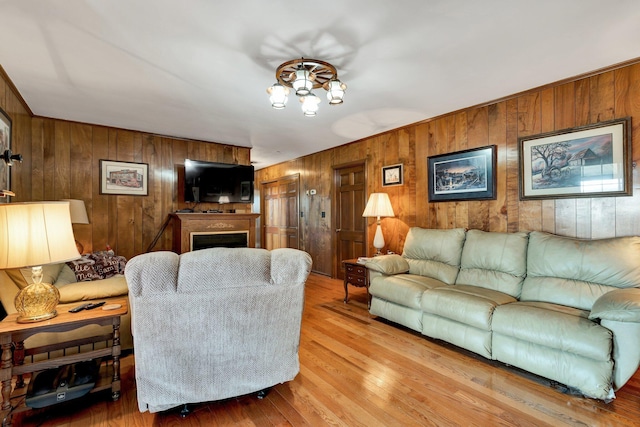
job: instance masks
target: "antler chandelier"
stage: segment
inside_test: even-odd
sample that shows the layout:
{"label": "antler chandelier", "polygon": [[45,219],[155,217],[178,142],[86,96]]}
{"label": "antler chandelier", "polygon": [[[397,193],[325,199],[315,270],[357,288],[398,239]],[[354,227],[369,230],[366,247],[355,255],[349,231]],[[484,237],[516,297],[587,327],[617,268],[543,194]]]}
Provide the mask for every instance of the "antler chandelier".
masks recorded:
{"label": "antler chandelier", "polygon": [[267,89],[273,109],[281,109],[285,108],[291,88],[299,98],[302,105],[303,115],[310,117],[315,116],[318,110],[318,104],[322,101],[311,90],[321,88],[327,90],[327,97],[330,105],[342,104],[347,86],[338,79],[336,68],[329,63],[321,60],[300,58],[288,61],[280,65],[276,71],[277,82]]}

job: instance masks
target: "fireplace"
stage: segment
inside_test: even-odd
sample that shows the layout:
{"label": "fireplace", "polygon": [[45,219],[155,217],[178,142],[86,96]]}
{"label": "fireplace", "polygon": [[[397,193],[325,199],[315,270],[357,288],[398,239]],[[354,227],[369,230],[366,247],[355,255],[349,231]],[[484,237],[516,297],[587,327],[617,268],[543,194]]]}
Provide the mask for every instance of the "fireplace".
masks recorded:
{"label": "fireplace", "polygon": [[228,247],[232,248],[241,247],[248,247],[249,233],[248,231],[227,231],[223,232],[190,232],[190,250],[192,251],[209,248],[218,247]]}
{"label": "fireplace", "polygon": [[172,213],[173,237],[173,251],[179,254],[194,250],[218,246],[255,248],[256,220],[260,215],[255,213]]}

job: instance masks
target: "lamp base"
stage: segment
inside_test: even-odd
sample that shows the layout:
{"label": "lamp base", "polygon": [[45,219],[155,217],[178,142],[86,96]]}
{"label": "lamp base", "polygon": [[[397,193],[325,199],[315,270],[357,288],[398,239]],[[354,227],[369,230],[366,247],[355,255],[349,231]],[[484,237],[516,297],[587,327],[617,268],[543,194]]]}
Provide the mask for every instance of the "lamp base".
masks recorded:
{"label": "lamp base", "polygon": [[53,318],[57,315],[56,307],[60,297],[58,289],[53,285],[46,283],[33,283],[19,291],[14,300],[14,304],[18,313],[17,323],[29,323],[42,321]]}
{"label": "lamp base", "polygon": [[378,218],[378,223],[377,225],[373,243],[373,245],[376,249],[376,254],[375,252],[374,256],[384,255],[381,251],[382,248],[384,248],[385,244],[384,238],[381,227],[379,219]]}
{"label": "lamp base", "polygon": [[46,320],[53,318],[57,316],[57,311],[55,310],[52,312],[40,315],[28,316],[20,316],[16,318],[17,323],[31,323],[38,322]]}

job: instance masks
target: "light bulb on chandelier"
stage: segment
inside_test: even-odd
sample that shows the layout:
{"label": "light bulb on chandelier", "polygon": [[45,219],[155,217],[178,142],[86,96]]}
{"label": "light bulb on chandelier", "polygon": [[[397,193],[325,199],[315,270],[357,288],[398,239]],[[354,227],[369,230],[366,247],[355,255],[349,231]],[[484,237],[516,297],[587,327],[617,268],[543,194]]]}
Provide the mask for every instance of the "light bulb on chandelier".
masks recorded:
{"label": "light bulb on chandelier", "polygon": [[272,107],[277,110],[285,108],[287,101],[287,97],[290,92],[289,88],[294,90],[300,101],[303,114],[308,117],[315,116],[319,108],[320,98],[312,93],[312,89],[324,88],[327,92],[327,98],[330,105],[337,105],[342,103],[347,86],[338,79],[336,68],[327,62],[314,59],[301,58],[285,62],[276,69],[276,83],[267,89]]}

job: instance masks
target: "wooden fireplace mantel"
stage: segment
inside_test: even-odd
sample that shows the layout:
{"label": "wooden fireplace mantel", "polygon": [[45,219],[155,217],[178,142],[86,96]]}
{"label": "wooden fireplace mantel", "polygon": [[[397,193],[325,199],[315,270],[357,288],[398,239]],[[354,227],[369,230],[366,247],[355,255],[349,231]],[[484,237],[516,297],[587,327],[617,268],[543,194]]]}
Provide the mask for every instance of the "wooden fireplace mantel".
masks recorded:
{"label": "wooden fireplace mantel", "polygon": [[256,231],[256,219],[261,215],[256,213],[172,213],[173,229],[173,251],[179,254],[190,251],[190,235],[194,232],[205,232],[218,231],[222,232],[247,231],[249,236],[248,243],[248,247],[255,247]]}

